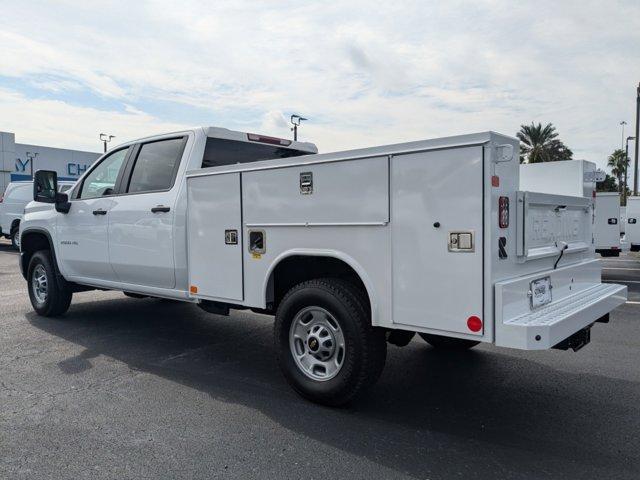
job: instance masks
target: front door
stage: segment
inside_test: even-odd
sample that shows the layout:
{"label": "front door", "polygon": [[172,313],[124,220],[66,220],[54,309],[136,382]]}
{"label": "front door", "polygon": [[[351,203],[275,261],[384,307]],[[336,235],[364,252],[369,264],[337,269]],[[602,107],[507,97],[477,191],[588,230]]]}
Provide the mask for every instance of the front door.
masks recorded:
{"label": "front door", "polygon": [[120,282],[142,286],[170,288],[175,287],[174,234],[175,208],[178,187],[176,178],[187,137],[177,137],[150,142],[138,145],[129,162],[125,172],[121,195],[114,197],[114,204],[109,213],[109,256],[112,267]]}
{"label": "front door", "polygon": [[116,184],[125,164],[129,148],[127,147],[116,151],[101,160],[86,176],[71,196],[71,208],[67,214],[59,213],[57,219],[58,254],[61,260],[60,264],[66,277],[115,281],[116,277],[110,265],[108,253],[108,215],[114,203]]}

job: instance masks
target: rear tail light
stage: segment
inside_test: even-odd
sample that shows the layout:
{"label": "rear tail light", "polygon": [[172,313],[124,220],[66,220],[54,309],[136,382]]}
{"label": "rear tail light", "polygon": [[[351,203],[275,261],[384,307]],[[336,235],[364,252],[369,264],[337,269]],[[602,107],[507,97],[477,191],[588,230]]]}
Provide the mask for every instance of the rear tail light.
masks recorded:
{"label": "rear tail light", "polygon": [[509,198],[505,196],[499,196],[499,228],[509,228]]}
{"label": "rear tail light", "polygon": [[257,142],[275,145],[286,146],[291,145],[292,141],[275,137],[272,137],[249,133],[247,136],[248,140],[252,141]]}

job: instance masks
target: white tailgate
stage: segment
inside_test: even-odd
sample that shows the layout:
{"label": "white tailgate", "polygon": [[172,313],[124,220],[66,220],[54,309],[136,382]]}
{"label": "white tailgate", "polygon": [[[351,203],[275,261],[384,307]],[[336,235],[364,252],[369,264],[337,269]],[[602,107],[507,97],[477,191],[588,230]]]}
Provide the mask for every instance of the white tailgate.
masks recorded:
{"label": "white tailgate", "polygon": [[568,245],[565,254],[573,252],[587,250],[591,244],[591,224],[592,220],[591,199],[582,197],[563,196],[532,192],[519,192],[517,194],[517,255],[524,261],[558,255],[563,242]]}
{"label": "white tailgate", "polygon": [[[205,299],[242,301],[243,297],[242,258],[241,195],[240,173],[192,177],[187,179],[188,197],[188,259],[189,281],[192,296]],[[226,234],[235,231],[236,243],[232,243]],[[193,292],[193,287],[197,287],[197,292]]]}

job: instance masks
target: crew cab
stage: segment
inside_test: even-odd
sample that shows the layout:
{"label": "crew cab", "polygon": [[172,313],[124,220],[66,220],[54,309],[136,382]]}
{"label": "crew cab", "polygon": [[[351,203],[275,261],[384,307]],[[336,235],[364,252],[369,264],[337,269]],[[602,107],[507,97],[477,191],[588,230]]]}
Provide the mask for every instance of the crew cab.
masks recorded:
{"label": "crew cab", "polygon": [[313,144],[209,127],[141,139],[117,147],[98,160],[67,194],[56,193],[56,172],[37,171],[33,202],[28,205],[21,227],[21,264],[34,310],[44,316],[62,315],[68,308],[74,292],[91,288],[121,290],[129,295],[163,297],[194,303],[210,312],[224,316],[232,309],[250,309],[275,316],[274,336],[280,367],[294,390],[314,401],[331,405],[345,404],[373,384],[383,369],[388,342],[402,347],[417,333],[435,348],[468,349],[482,342],[525,350],[580,348],[589,342],[591,325],[608,319],[609,312],[626,301],[626,286],[601,283],[601,268],[592,246],[593,198],[519,191],[519,144],[517,139],[489,132],[317,155]]}

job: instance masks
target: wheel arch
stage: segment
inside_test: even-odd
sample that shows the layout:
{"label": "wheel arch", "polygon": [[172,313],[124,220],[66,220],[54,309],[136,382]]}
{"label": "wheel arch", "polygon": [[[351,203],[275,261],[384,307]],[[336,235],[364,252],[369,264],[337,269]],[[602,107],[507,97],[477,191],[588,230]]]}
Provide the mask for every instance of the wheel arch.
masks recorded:
{"label": "wheel arch", "polygon": [[296,284],[313,278],[330,277],[345,278],[354,282],[366,295],[373,325],[377,324],[378,312],[377,294],[372,281],[365,269],[354,258],[343,252],[335,250],[303,249],[293,249],[282,253],[276,257],[267,270],[262,288],[262,295],[267,306],[270,302],[275,310],[280,300],[288,290]]}
{"label": "wheel arch", "polygon": [[21,271],[25,279],[27,278],[28,268],[30,260],[34,253],[40,250],[47,250],[51,251],[52,261],[58,277],[60,277],[60,273],[58,268],[56,254],[51,236],[47,230],[39,228],[27,228],[20,233],[20,242],[21,248],[20,261]]}

